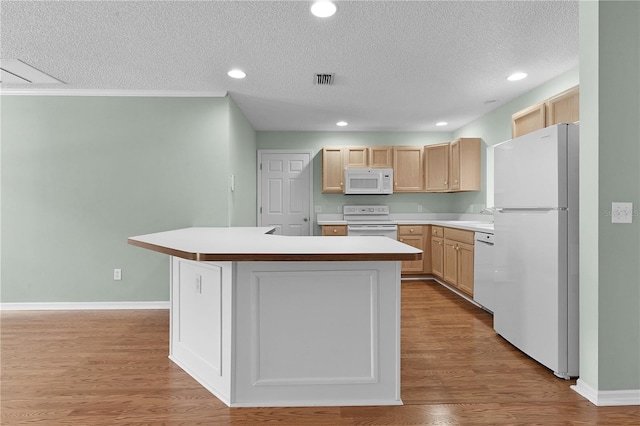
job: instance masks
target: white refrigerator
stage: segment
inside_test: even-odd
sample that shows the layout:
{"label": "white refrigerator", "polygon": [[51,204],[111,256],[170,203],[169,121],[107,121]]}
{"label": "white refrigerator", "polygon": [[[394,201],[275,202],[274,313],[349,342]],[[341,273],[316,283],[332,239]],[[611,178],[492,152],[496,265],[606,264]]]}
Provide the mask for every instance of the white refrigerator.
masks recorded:
{"label": "white refrigerator", "polygon": [[579,127],[574,124],[558,124],[494,146],[495,234],[495,287],[494,328],[498,334],[532,358],[553,371],[559,377],[566,378],[578,376],[578,289],[579,285],[578,264],[578,192],[579,186],[578,165]]}

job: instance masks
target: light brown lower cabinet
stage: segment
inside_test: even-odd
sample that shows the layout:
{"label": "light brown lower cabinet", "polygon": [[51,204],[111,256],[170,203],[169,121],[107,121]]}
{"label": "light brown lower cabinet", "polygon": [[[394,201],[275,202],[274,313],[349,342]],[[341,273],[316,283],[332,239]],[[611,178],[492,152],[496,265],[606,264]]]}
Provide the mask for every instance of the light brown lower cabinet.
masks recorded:
{"label": "light brown lower cabinet", "polygon": [[399,241],[420,249],[423,251],[422,259],[413,261],[402,261],[401,274],[427,274],[431,273],[432,263],[431,248],[430,244],[431,236],[431,225],[398,225],[398,239]]}
{"label": "light brown lower cabinet", "polygon": [[444,242],[444,254],[443,277],[446,282],[456,287],[458,286],[458,282],[457,275],[458,267],[457,242],[455,241],[446,239]]}
{"label": "light brown lower cabinet", "polygon": [[423,258],[419,260],[406,261],[402,261],[401,273],[420,273],[424,272],[424,261],[425,257],[424,252],[425,250],[424,225],[398,225],[398,240],[406,244],[423,250]]}
{"label": "light brown lower cabinet", "polygon": [[443,271],[443,280],[452,286],[457,288],[468,295],[473,297],[474,269],[474,232],[451,228],[444,228]]}
{"label": "light brown lower cabinet", "polygon": [[322,236],[346,236],[347,234],[347,225],[323,225],[321,226],[322,232]]}
{"label": "light brown lower cabinet", "polygon": [[444,272],[444,248],[443,227],[433,226],[431,228],[431,273],[435,276],[442,279]]}
{"label": "light brown lower cabinet", "polygon": [[457,269],[458,288],[462,291],[471,296],[473,296],[474,287],[474,244],[458,243],[458,271]]}

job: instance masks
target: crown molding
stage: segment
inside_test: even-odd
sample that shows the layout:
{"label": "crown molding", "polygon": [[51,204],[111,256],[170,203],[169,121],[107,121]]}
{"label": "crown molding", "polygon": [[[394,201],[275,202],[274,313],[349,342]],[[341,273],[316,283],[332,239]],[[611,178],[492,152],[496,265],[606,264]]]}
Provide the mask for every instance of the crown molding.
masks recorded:
{"label": "crown molding", "polygon": [[0,88],[0,95],[23,96],[75,96],[98,97],[217,97],[227,97],[227,91],[195,91],[173,90],[118,90],[96,89],[48,89]]}

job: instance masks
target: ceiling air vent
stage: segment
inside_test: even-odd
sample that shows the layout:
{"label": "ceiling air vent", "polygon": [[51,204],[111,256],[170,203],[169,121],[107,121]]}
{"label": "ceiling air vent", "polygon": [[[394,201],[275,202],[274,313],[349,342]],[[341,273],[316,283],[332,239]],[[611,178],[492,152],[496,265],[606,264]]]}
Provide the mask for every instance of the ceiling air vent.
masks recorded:
{"label": "ceiling air vent", "polygon": [[334,74],[326,73],[316,73],[314,77],[314,84],[319,85],[332,85],[333,83],[334,78]]}

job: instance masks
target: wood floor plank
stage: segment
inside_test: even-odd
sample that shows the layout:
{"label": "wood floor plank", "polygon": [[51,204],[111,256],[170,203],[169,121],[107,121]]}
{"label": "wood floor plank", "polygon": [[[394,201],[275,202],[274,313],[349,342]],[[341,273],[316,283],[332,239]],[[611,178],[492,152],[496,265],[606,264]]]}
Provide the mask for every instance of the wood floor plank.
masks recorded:
{"label": "wood floor plank", "polygon": [[252,425],[266,423],[285,425],[549,425],[640,425],[640,407],[595,407],[568,387],[576,382],[558,379],[547,369],[521,353],[492,331],[492,316],[432,281],[410,281],[402,284],[402,406],[364,407],[228,408],[168,359],[169,316],[167,311],[77,311],[1,312],[0,324],[0,424],[5,425],[39,424],[48,425],[227,425]]}

